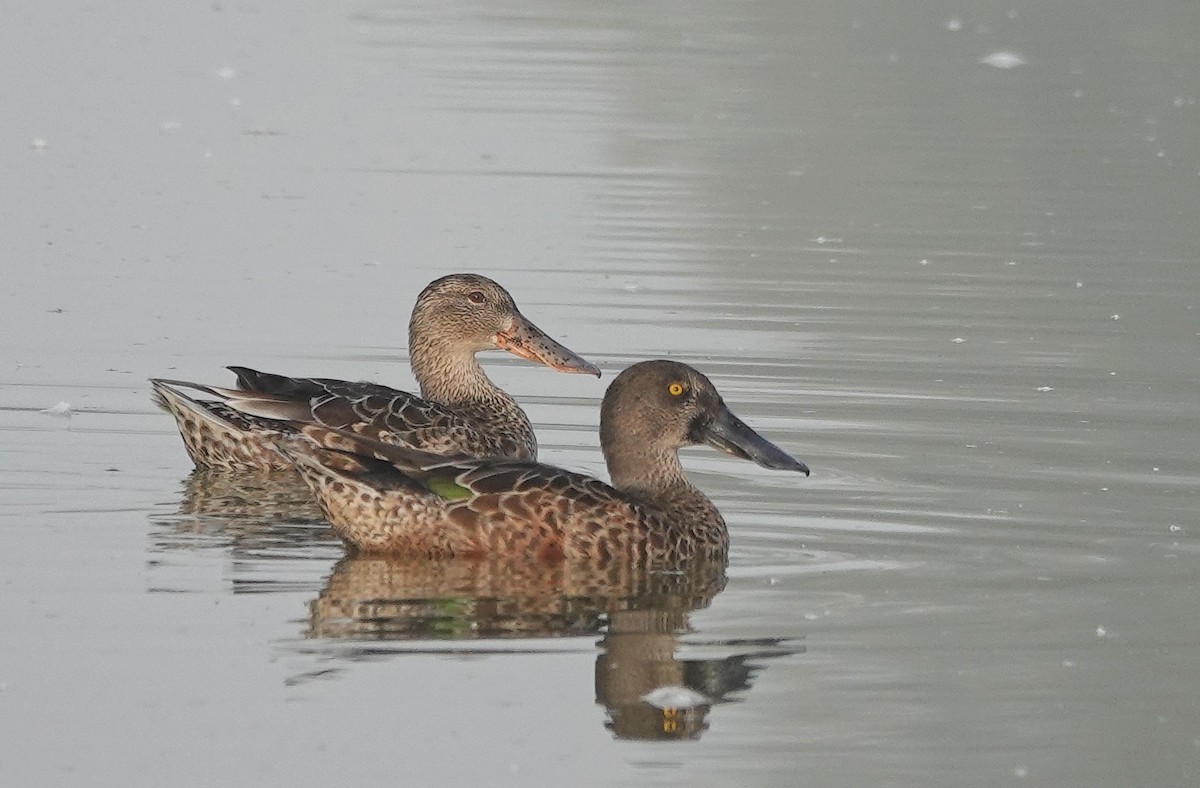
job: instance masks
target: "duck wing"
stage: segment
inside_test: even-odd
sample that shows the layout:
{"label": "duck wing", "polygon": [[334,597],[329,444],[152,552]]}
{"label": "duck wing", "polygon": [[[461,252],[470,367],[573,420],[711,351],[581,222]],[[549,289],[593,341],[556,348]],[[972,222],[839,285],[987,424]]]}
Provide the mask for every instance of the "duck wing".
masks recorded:
{"label": "duck wing", "polygon": [[244,367],[229,367],[238,377],[238,390],[220,389],[231,407],[244,413],[265,418],[312,424],[354,432],[376,440],[412,447],[434,453],[458,453],[467,448],[476,454],[494,453],[513,456],[521,454],[522,445],[518,439],[486,432],[467,415],[405,391],[374,383],[345,381],[336,379],[291,377],[261,372]]}

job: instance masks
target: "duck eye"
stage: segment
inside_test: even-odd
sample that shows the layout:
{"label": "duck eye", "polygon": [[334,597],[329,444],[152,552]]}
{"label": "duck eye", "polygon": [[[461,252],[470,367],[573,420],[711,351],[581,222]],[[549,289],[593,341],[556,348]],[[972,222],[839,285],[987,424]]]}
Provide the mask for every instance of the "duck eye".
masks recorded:
{"label": "duck eye", "polygon": [[476,290],[468,293],[467,297],[470,302],[477,305],[480,305],[484,303],[486,299],[483,292]]}
{"label": "duck eye", "polygon": [[677,397],[683,394],[685,390],[685,386],[680,382],[676,381],[669,384],[667,388],[670,395]]}

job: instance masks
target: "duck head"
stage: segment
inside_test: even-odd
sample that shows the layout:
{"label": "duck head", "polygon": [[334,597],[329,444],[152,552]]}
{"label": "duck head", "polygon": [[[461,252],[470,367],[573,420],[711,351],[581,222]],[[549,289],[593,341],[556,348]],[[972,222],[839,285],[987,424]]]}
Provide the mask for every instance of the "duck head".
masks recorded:
{"label": "duck head", "polygon": [[559,371],[600,376],[598,368],[552,338],[525,317],[517,307],[511,295],[495,281],[477,274],[454,274],[434,280],[419,295],[410,320],[409,333],[410,350],[415,353],[425,352],[434,345],[444,349],[436,355],[472,354],[489,349],[503,349],[520,357],[540,363]]}
{"label": "duck head", "polygon": [[601,442],[614,484],[618,486],[643,486],[640,476],[654,476],[658,469],[678,468],[677,451],[684,446],[707,444],[723,452],[768,468],[810,473],[807,466],[761,436],[730,411],[709,378],[688,365],[673,361],[655,360],[636,364],[623,371],[611,384],[603,401],[601,415]]}

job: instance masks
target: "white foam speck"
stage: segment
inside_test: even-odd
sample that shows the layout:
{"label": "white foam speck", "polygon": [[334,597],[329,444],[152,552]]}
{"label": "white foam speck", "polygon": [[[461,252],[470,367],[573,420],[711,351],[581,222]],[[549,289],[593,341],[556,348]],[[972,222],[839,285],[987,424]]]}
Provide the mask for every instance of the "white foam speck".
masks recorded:
{"label": "white foam speck", "polygon": [[1001,69],[1011,69],[1020,66],[1027,65],[1027,60],[1021,55],[1013,51],[1001,50],[980,58],[979,63]]}
{"label": "white foam speck", "polygon": [[68,417],[72,415],[72,410],[70,404],[64,401],[60,401],[54,406],[41,410],[40,413],[47,415],[53,416]]}
{"label": "white foam speck", "polygon": [[657,688],[641,696],[642,700],[657,708],[667,708],[686,709],[708,704],[712,702],[708,697],[690,688],[678,685],[669,685]]}

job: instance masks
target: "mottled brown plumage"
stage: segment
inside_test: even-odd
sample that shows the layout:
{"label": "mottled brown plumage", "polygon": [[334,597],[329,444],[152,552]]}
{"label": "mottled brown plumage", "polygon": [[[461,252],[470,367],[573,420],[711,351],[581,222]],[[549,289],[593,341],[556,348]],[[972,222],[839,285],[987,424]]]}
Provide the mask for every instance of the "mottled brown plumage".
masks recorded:
{"label": "mottled brown plumage", "polygon": [[[320,378],[296,378],[264,373],[243,367],[229,367],[239,379],[237,389],[163,379],[151,380],[158,404],[175,417],[188,452],[198,467],[240,471],[275,471],[291,469],[291,461],[277,450],[280,436],[297,433],[296,424],[316,424],[355,432],[368,437],[433,453],[483,457],[536,458],[537,442],[527,416],[512,397],[491,383],[474,356],[479,351],[497,347],[561,371],[599,375],[598,369],[546,335],[521,314],[510,295],[496,282],[476,274],[455,274],[434,281],[419,295],[410,320],[409,343],[412,368],[421,390],[421,396],[377,384]],[[189,389],[212,397],[203,400],[180,390]]]}
{"label": "mottled brown plumage", "polygon": [[764,466],[808,473],[808,468],[758,435],[729,411],[708,378],[685,364],[654,360],[629,367],[613,382],[605,396],[601,413],[601,443],[613,485],[578,473],[529,461],[440,457],[368,439],[358,434],[301,424],[304,435],[280,442],[283,451],[294,459],[339,536],[358,552],[438,556],[521,556],[535,559],[641,563],[723,557],[729,544],[725,524],[714,504],[687,480],[678,457],[679,447],[703,443]]}

